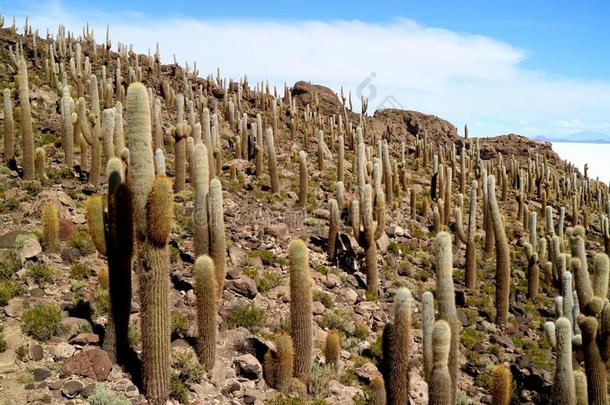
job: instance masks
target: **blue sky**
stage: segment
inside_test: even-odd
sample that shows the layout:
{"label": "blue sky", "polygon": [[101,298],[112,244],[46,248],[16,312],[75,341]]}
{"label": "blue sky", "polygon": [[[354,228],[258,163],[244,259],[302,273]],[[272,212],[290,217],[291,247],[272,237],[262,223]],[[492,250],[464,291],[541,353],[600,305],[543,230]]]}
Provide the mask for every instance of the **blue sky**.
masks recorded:
{"label": "blue sky", "polygon": [[[104,23],[110,23],[113,39],[132,43],[143,53],[160,41],[164,59],[168,60],[174,52],[181,62],[197,60],[201,73],[213,72],[218,64],[222,72],[234,78],[247,73],[252,80],[267,80],[278,85],[304,78],[327,85],[336,90],[342,85],[356,92],[363,83],[373,83],[378,104],[390,97],[403,107],[433,113],[449,119],[460,127],[467,121],[474,132],[483,135],[517,132],[529,135],[577,132],[587,130],[610,133],[610,120],[605,116],[610,106],[610,2],[592,1],[444,1],[426,2],[404,1],[309,1],[305,3],[281,1],[264,2],[213,2],[203,5],[185,1],[147,1],[103,2],[57,1],[0,1],[0,9],[5,14],[30,14],[35,25],[55,27],[59,19],[75,30],[87,20],[96,26],[101,40]],[[185,39],[189,35],[200,37],[195,40]]]}

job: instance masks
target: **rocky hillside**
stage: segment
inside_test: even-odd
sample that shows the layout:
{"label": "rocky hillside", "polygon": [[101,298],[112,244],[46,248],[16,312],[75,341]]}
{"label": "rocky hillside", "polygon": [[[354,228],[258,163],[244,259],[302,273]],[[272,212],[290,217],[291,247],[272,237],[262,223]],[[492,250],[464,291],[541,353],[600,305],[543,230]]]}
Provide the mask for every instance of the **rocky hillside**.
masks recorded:
{"label": "rocky hillside", "polygon": [[0,87],[4,92],[0,178],[0,397],[5,403],[187,404],[547,404],[552,392],[560,403],[587,403],[587,387],[590,403],[607,403],[605,364],[610,337],[607,333],[608,240],[607,187],[583,176],[553,153],[550,144],[515,135],[476,139],[461,139],[454,125],[433,115],[392,109],[360,114],[330,89],[302,81],[277,93],[266,86],[199,74],[174,65],[161,65],[158,58],[94,43],[91,35],[69,35],[61,30],[51,39],[10,27],[0,29]]}

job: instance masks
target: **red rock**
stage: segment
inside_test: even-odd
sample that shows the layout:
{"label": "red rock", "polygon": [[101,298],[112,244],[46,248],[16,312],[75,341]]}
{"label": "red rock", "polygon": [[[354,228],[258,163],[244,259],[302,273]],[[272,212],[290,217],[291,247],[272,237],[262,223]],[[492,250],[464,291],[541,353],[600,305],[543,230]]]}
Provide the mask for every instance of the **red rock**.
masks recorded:
{"label": "red rock", "polygon": [[74,223],[70,220],[66,219],[60,219],[59,222],[59,237],[61,241],[63,241],[67,240],[71,237],[78,232],[78,230]]}
{"label": "red rock", "polygon": [[112,362],[105,351],[98,348],[79,353],[65,360],[62,369],[61,376],[79,375],[79,376],[92,378],[98,381],[105,381],[107,378],[112,368]]}
{"label": "red rock", "polygon": [[78,344],[82,345],[89,344],[98,344],[99,342],[99,337],[97,334],[91,333],[81,333],[69,340],[69,343],[74,344]]}

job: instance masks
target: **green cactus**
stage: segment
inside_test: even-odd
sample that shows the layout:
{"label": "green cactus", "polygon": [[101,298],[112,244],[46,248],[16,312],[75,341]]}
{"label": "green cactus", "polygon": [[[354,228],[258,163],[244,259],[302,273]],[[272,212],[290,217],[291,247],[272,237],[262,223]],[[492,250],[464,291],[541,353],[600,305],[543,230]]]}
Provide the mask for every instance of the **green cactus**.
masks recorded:
{"label": "green cactus", "polygon": [[210,183],[208,198],[209,200],[209,211],[208,215],[210,234],[210,255],[214,262],[216,273],[216,278],[218,293],[217,297],[220,299],[222,295],[226,270],[226,246],[223,205],[222,188],[221,182],[215,177]]}
{"label": "green cactus", "polygon": [[298,206],[302,208],[306,206],[307,201],[308,187],[308,180],[307,159],[307,155],[305,151],[300,151],[298,155],[299,159],[299,181],[299,191]]}
{"label": "green cactus", "polygon": [[36,177],[39,181],[43,181],[46,177],[45,171],[46,163],[46,152],[42,147],[38,147],[35,151],[35,169]]}
{"label": "green cactus", "polygon": [[492,372],[492,379],[493,383],[492,390],[492,405],[509,405],[512,397],[512,375],[509,368],[505,364],[500,364],[495,366]]}
{"label": "green cactus", "polygon": [[293,363],[295,359],[292,339],[290,335],[283,332],[281,332],[276,335],[275,341],[276,345],[276,357],[273,366],[273,380],[276,388],[281,392],[288,393],[291,383],[294,370],[293,369]]}
{"label": "green cactus", "polygon": [[66,165],[71,169],[74,165],[74,126],[75,118],[74,114],[75,106],[74,100],[70,96],[68,87],[66,86],[63,90],[63,95],[61,99],[61,110],[63,135],[62,142],[64,150]]}
{"label": "green cactus", "polygon": [[57,253],[59,248],[59,227],[58,210],[55,204],[45,204],[42,208],[41,216],[42,232],[42,241],[45,252],[52,253]]}
{"label": "green cactus", "polygon": [[294,376],[307,385],[309,379],[312,362],[313,341],[312,330],[312,281],[309,268],[309,253],[305,242],[299,239],[294,239],[289,246],[290,280],[290,302],[291,334],[293,339],[295,352],[294,365]]}
{"label": "green cactus", "polygon": [[406,404],[409,400],[409,363],[411,351],[411,338],[412,298],[410,290],[406,288],[402,288],[397,291],[394,302],[394,320],[390,327],[384,330],[384,335],[387,340],[387,345],[384,345],[384,350],[383,357],[387,367],[386,390],[387,398],[389,404]]}
{"label": "green cactus", "polygon": [[470,193],[468,228],[466,244],[465,263],[465,283],[468,288],[473,289],[477,288],[477,271],[476,267],[477,257],[475,238],[476,234],[476,222],[477,194],[478,184],[476,180],[471,183]]}
{"label": "green cactus", "polygon": [[453,270],[452,255],[451,236],[446,232],[440,232],[436,237],[436,273],[437,277],[436,284],[436,294],[439,304],[439,318],[445,320],[449,325],[451,329],[451,349],[449,355],[449,370],[453,384],[452,397],[454,400],[457,390],[458,361],[459,351],[460,325],[457,316],[455,301],[454,284],[452,276]]}
{"label": "green cactus", "polygon": [[584,372],[580,369],[573,371],[574,377],[576,402],[574,403],[577,405],[589,405],[588,397],[587,382],[586,376]]}
{"label": "green cactus", "polygon": [[430,291],[426,291],[422,296],[422,320],[423,342],[424,375],[425,381],[429,383],[433,364],[433,334],[435,321],[434,306],[434,300],[433,295]]}
{"label": "green cactus", "polygon": [[185,189],[186,177],[186,148],[187,138],[190,133],[190,126],[185,122],[179,122],[172,131],[175,141],[175,190],[177,194]]}
{"label": "green cactus", "polygon": [[325,363],[337,369],[338,365],[338,361],[341,348],[341,337],[339,333],[335,331],[329,331],[326,337],[324,354],[325,356]]}
{"label": "green cactus", "polygon": [[435,323],[433,331],[433,366],[428,387],[429,396],[429,405],[442,405],[454,403],[453,396],[453,386],[448,365],[449,355],[451,345],[452,333],[449,325],[445,320],[440,320]]}
{"label": "green cactus", "polygon": [[22,56],[18,61],[17,65],[18,69],[17,79],[19,92],[20,110],[21,123],[22,151],[23,178],[27,180],[33,180],[35,175],[34,166],[34,144],[32,122],[29,94],[28,75],[27,64],[25,60]]}
{"label": "green cactus", "polygon": [[552,394],[553,402],[560,405],[570,405],[576,402],[574,379],[572,364],[572,326],[569,320],[565,317],[561,317],[555,322],[556,338],[556,351],[557,349],[555,375]]}
{"label": "green cactus", "polygon": [[329,231],[328,238],[328,247],[327,252],[329,261],[333,261],[335,258],[337,247],[337,240],[339,236],[340,222],[340,214],[337,202],[335,199],[331,199],[329,203],[330,211]]}
{"label": "green cactus", "polygon": [[279,193],[280,188],[276,154],[275,150],[273,129],[268,128],[266,132],[266,137],[268,157],[269,174],[270,176],[272,193]]}
{"label": "green cactus", "polygon": [[13,108],[10,89],[5,88],[3,92],[3,105],[4,119],[3,124],[4,146],[3,152],[4,161],[8,164],[15,159],[14,151],[15,133],[15,127],[13,115]]}
{"label": "green cactus", "polygon": [[345,173],[344,164],[345,166],[344,159],[344,151],[345,147],[344,143],[344,139],[342,135],[339,135],[337,143],[337,151],[338,155],[337,168],[337,181],[342,182],[344,182],[344,171]]}
{"label": "green cactus", "polygon": [[371,393],[370,401],[372,405],[386,405],[386,391],[383,379],[379,376],[376,376],[371,379],[369,386]]}
{"label": "green cactus", "polygon": [[213,260],[208,256],[199,256],[194,265],[194,273],[196,282],[195,289],[197,312],[198,338],[197,344],[199,361],[203,365],[205,370],[209,371],[213,369],[215,362],[217,323],[217,306],[218,302],[217,295],[216,275]]}
{"label": "green cactus", "polygon": [[487,181],[487,206],[491,224],[492,224],[496,247],[496,274],[495,278],[496,284],[496,323],[504,326],[508,320],[509,305],[510,285],[511,270],[509,246],[500,212],[496,198],[495,189],[495,180],[494,176],[488,176]]}
{"label": "green cactus", "polygon": [[195,168],[195,182],[194,186],[195,192],[195,196],[193,216],[193,225],[194,251],[197,256],[209,253],[209,247],[210,231],[208,221],[208,210],[209,178],[209,171],[207,147],[202,143],[195,146],[194,160]]}
{"label": "green cactus", "polygon": [[582,333],[582,342],[586,375],[587,379],[587,388],[589,400],[591,404],[608,404],[606,367],[597,342],[598,328],[598,320],[594,317],[581,315],[577,321]]}

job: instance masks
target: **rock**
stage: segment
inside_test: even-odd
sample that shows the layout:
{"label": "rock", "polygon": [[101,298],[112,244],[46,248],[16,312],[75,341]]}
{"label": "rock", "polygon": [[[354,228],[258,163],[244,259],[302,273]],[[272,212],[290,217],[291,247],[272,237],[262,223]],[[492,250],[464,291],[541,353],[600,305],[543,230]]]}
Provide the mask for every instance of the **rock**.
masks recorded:
{"label": "rock", "polygon": [[337,286],[340,282],[339,278],[335,275],[331,273],[327,273],[325,280],[326,281],[324,281],[327,288],[331,289]]}
{"label": "rock", "polygon": [[413,371],[409,373],[410,387],[410,396],[413,404],[422,405],[428,404],[428,385],[417,372]]}
{"label": "rock", "polygon": [[237,373],[241,376],[251,380],[258,380],[262,372],[262,368],[260,362],[251,354],[245,354],[235,359],[234,363]]}
{"label": "rock", "polygon": [[63,379],[58,379],[58,380],[50,382],[47,387],[51,390],[58,390],[62,388],[64,384],[65,380]]}
{"label": "rock", "polygon": [[379,253],[383,253],[381,254],[387,253],[388,245],[389,247],[390,240],[388,236],[385,232],[382,232],[381,238],[377,239],[377,244],[379,251]]}
{"label": "rock", "polygon": [[25,241],[21,250],[20,255],[22,262],[28,259],[35,257],[42,252],[42,248],[40,244],[37,239],[31,238],[25,239]]}
{"label": "rock", "polygon": [[82,345],[93,344],[99,344],[99,337],[97,334],[91,333],[80,333],[74,337],[69,340],[69,343],[74,344]]}
{"label": "rock", "polygon": [[82,391],[81,392],[81,396],[85,398],[88,398],[95,392],[96,386],[95,382],[90,384],[86,385]]}
{"label": "rock", "polygon": [[243,396],[242,399],[245,404],[261,404],[265,401],[266,397],[265,392],[263,391],[251,388],[246,388]]}
{"label": "rock", "polygon": [[338,398],[341,401],[345,401],[342,403],[353,403],[351,400],[357,395],[363,395],[362,390],[358,388],[350,386],[346,386],[333,379],[328,382],[328,389],[330,396]]}
{"label": "rock", "polygon": [[328,221],[330,218],[330,211],[327,209],[321,208],[317,208],[319,209],[315,209],[312,213],[314,216],[314,217],[326,220]]}
{"label": "rock", "polygon": [[79,232],[75,224],[71,220],[65,219],[59,219],[59,240],[64,241],[69,240],[72,236]]}
{"label": "rock", "polygon": [[369,384],[372,379],[377,376],[382,377],[381,373],[373,363],[367,362],[362,366],[355,369],[356,374],[363,383]]}
{"label": "rock", "polygon": [[101,349],[95,348],[75,355],[65,360],[61,372],[63,376],[78,375],[84,377],[94,378],[98,381],[105,381],[107,378],[112,368],[112,363],[107,353]]}
{"label": "rock", "polygon": [[70,357],[73,356],[76,350],[71,344],[65,342],[61,342],[58,344],[54,346],[52,350],[53,355],[57,359],[65,359]]}
{"label": "rock", "polygon": [[30,359],[34,361],[38,361],[42,359],[43,357],[43,349],[41,345],[36,343],[34,343],[29,346],[29,353]]}
{"label": "rock", "polygon": [[355,303],[358,298],[358,293],[350,288],[347,288],[347,287],[340,290],[340,296],[346,304],[347,303]]}
{"label": "rock", "polygon": [[69,380],[64,383],[64,384],[61,389],[62,394],[66,397],[70,399],[75,397],[77,395],[83,390],[84,386],[80,381],[76,380]]}
{"label": "rock", "polygon": [[47,378],[51,376],[51,372],[49,369],[43,368],[38,368],[34,369],[33,374],[34,381],[43,381],[47,379]]}
{"label": "rock", "polygon": [[233,246],[229,248],[229,257],[232,265],[235,266],[242,264],[247,256],[247,254],[243,249]]}
{"label": "rock", "polygon": [[277,239],[286,239],[289,234],[289,227],[287,224],[283,223],[277,223],[269,225],[265,228],[265,232],[271,236]]}
{"label": "rock", "polygon": [[85,319],[73,317],[69,317],[61,319],[60,324],[61,336],[67,339],[69,339],[79,334],[79,331],[84,330],[91,329],[90,323]]}
{"label": "rock", "polygon": [[79,249],[77,248],[72,247],[68,247],[68,248],[63,249],[61,253],[61,258],[65,261],[70,262],[74,260],[78,259],[81,257],[81,253]]}
{"label": "rock", "polygon": [[324,313],[325,312],[325,308],[323,304],[318,301],[314,301],[313,303],[312,301],[312,313],[315,315],[320,315]]}
{"label": "rock", "polygon": [[0,236],[0,248],[9,249],[13,248],[15,243],[16,238],[23,232],[20,230],[15,230],[6,233]]}
{"label": "rock", "polygon": [[251,278],[243,274],[237,279],[228,281],[229,288],[239,294],[251,299],[255,297],[258,293],[256,282]]}

